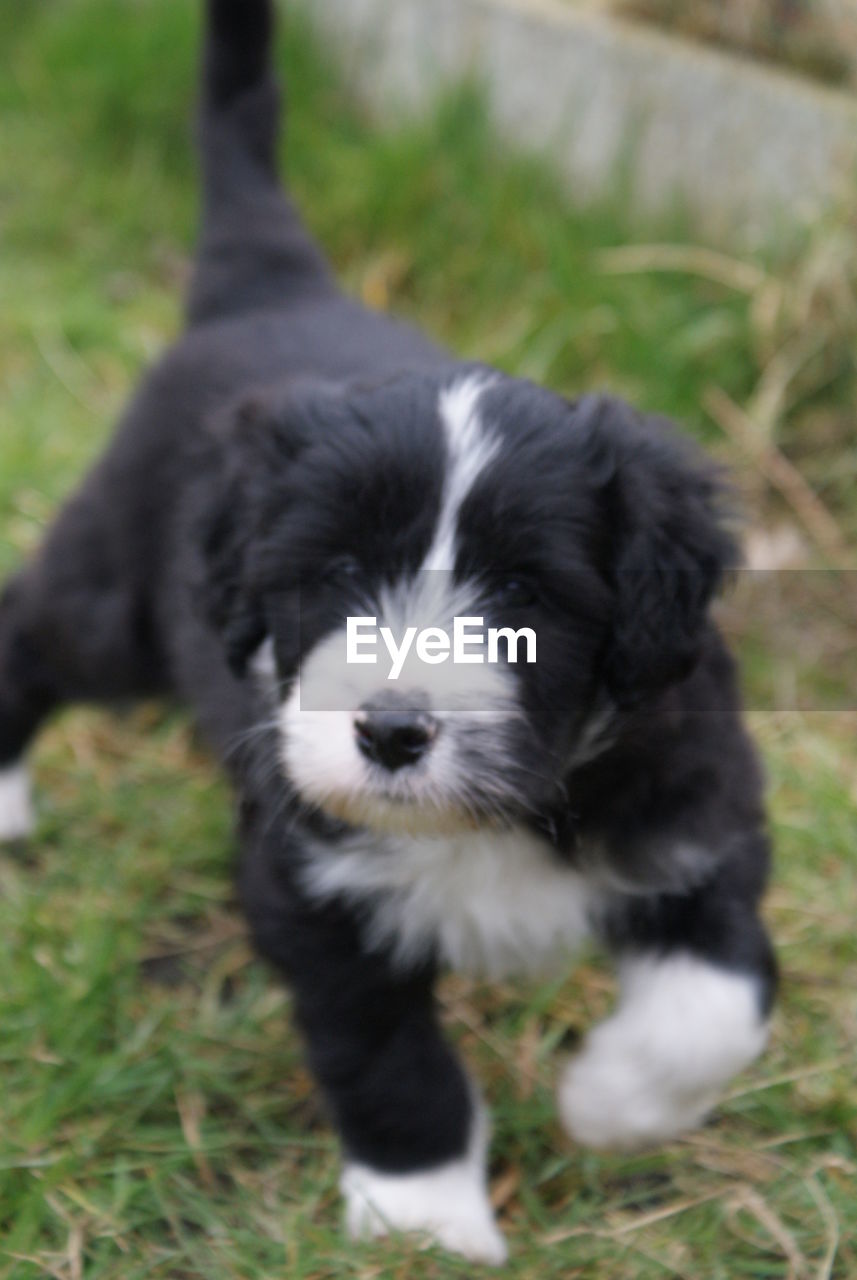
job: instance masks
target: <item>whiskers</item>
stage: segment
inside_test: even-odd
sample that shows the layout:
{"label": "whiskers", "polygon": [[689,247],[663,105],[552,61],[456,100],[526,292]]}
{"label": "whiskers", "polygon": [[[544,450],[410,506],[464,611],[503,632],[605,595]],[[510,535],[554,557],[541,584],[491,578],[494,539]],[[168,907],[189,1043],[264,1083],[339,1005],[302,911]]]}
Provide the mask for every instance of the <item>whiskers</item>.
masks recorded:
{"label": "whiskers", "polygon": [[280,726],[279,717],[272,717],[269,719],[260,721],[235,735],[226,746],[223,754],[226,762],[231,763],[244,748],[255,746],[258,741],[267,735],[278,734]]}

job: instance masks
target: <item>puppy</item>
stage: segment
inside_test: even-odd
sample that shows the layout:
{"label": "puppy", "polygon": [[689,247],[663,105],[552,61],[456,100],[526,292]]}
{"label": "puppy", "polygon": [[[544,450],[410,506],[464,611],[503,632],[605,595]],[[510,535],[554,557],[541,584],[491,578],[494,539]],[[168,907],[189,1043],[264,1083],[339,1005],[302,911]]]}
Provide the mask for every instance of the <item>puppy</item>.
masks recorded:
{"label": "puppy", "polygon": [[[458,965],[492,975],[540,969],[592,936],[615,954],[621,979],[617,1011],[592,1032],[558,1083],[559,1118],[575,1140],[600,1148],[662,1141],[702,1121],[724,1084],[762,1050],[775,983],[773,955],[757,912],[769,860],[759,770],[741,721],[733,667],[708,608],[734,556],[717,475],[664,426],[605,396],[570,402],[528,383],[455,359],[406,327],[345,299],[275,176],[277,96],[269,68],[271,0],[209,0],[201,128],[205,211],[184,336],[142,383],[109,450],[59,516],[39,555],[7,586],[0,605],[0,834],[21,837],[32,823],[24,754],[41,723],[62,704],[171,693],[190,705],[230,775],[237,795],[241,841],[240,888],[257,948],[288,978],[310,1062],[342,1141],[347,1227],[356,1238],[412,1229],[472,1259],[499,1264],[506,1255],[486,1190],[487,1115],[476,1089],[439,1032],[432,990],[439,969]],[[443,639],[460,623],[466,637],[457,663]],[[379,636],[397,657],[395,679]]]}

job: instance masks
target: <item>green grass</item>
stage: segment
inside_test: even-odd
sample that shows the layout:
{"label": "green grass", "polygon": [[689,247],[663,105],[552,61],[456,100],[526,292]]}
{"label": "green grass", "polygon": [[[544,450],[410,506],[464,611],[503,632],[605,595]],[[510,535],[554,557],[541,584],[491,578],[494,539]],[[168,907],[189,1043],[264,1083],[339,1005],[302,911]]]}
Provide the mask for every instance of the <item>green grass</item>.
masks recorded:
{"label": "green grass", "polygon": [[[29,846],[0,852],[0,1080],[0,1276],[3,1280],[272,1277],[461,1277],[470,1268],[402,1241],[355,1249],[340,1236],[336,1150],[289,1024],[288,996],[250,955],[230,888],[231,827],[226,789],[181,716],[148,706],[122,719],[79,710],[43,735],[35,759],[41,820]],[[612,980],[590,955],[568,981],[495,988],[455,978],[443,987],[451,1034],[481,1080],[494,1108],[493,1184],[513,1253],[508,1275],[537,1279],[853,1277],[857,1272],[857,937],[857,757],[853,716],[753,716],[770,775],[778,869],[767,907],[785,973],[770,1053],[743,1078],[703,1132],[650,1155],[596,1158],[564,1140],[552,1110],[552,1084],[571,1029],[587,1026],[609,1006]],[[722,455],[742,464],[703,407],[710,386],[751,404],[779,331],[760,322],[757,298],[696,272],[606,272],[603,251],[656,236],[682,240],[682,226],[635,227],[621,187],[600,207],[575,211],[541,163],[507,153],[488,128],[472,90],[453,95],[428,119],[378,133],[345,94],[299,20],[292,21],[281,52],[293,102],[288,167],[306,213],[352,290],[413,318],[460,351],[572,391],[603,384],[678,418]],[[138,372],[175,332],[196,211],[189,147],[197,7],[168,0],[0,0],[0,376],[0,575],[37,544],[54,509],[101,447]],[[811,455],[817,485],[847,534],[854,532],[853,359],[831,329],[821,375],[801,384],[770,430],[795,460]],[[799,263],[761,264],[774,284],[800,279]]]}

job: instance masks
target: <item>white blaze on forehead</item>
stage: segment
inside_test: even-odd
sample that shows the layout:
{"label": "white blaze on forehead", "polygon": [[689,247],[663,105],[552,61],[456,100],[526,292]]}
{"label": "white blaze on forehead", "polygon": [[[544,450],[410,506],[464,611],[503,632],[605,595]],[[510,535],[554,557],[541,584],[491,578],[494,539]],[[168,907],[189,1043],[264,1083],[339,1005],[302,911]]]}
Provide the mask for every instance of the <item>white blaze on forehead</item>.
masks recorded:
{"label": "white blaze on forehead", "polygon": [[472,375],[458,381],[440,393],[439,414],[447,445],[447,467],[441,501],[441,507],[431,547],[422,566],[425,570],[450,570],[454,567],[456,535],[459,511],[478,476],[496,456],[500,446],[497,438],[485,432],[477,409],[483,392],[491,383],[486,375]]}

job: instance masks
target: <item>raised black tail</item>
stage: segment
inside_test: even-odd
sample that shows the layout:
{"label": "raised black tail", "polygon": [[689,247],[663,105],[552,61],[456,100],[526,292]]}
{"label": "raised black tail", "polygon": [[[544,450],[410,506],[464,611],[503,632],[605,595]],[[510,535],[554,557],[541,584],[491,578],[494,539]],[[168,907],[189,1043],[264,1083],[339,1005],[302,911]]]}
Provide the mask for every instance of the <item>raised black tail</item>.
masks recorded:
{"label": "raised black tail", "polygon": [[[207,24],[202,79],[202,146],[213,146],[218,152],[234,150],[233,163],[254,161],[270,180],[276,174],[276,147],[279,119],[279,96],[270,64],[274,25],[274,18],[271,0],[207,0]],[[224,149],[222,141],[232,145]],[[220,176],[228,180],[229,173]]]}
{"label": "raised black tail", "polygon": [[202,234],[188,302],[188,318],[192,324],[275,305],[297,292],[308,293],[333,288],[326,262],[278,182],[276,157],[279,127],[279,94],[271,64],[274,23],[273,0],[206,0],[207,20],[201,91],[200,143],[203,186]]}
{"label": "raised black tail", "polygon": [[215,107],[223,108],[244,92],[257,86],[268,78],[274,24],[271,0],[209,0],[205,58],[204,89],[206,100]]}

